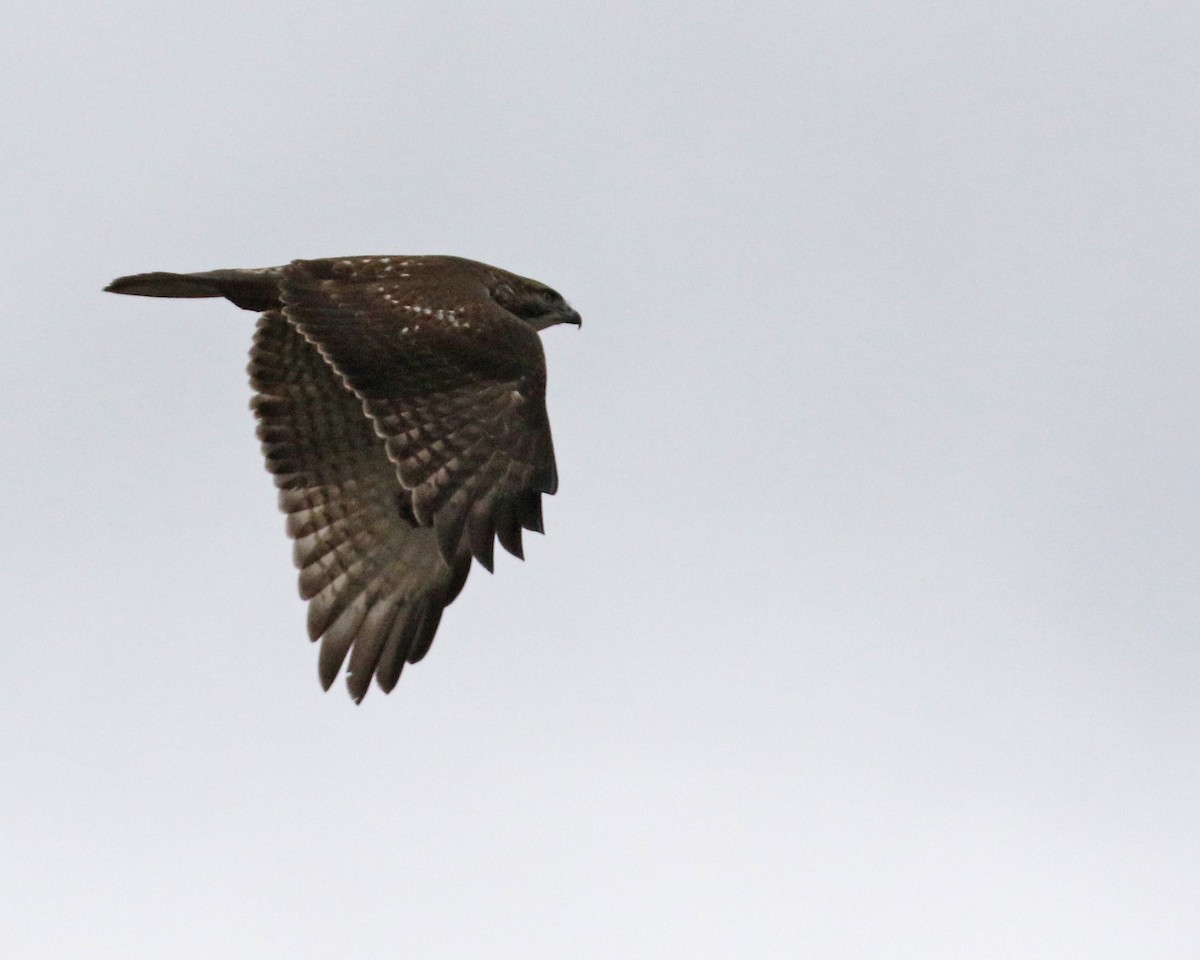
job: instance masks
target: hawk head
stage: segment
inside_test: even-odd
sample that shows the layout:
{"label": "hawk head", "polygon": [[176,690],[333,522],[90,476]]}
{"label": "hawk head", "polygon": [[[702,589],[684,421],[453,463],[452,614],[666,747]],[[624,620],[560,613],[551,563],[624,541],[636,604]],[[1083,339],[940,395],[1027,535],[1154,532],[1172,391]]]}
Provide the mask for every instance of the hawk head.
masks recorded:
{"label": "hawk head", "polygon": [[525,322],[535,330],[541,330],[559,323],[581,324],[581,316],[566,303],[565,299],[555,290],[537,281],[506,273],[496,277],[496,282],[489,286],[489,293],[496,303]]}

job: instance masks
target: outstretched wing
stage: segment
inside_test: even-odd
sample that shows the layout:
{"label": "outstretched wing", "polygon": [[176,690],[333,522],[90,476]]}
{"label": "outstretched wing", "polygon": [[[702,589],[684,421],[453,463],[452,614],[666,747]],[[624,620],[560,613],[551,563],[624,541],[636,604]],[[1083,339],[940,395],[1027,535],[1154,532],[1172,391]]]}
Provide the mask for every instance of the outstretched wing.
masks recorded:
{"label": "outstretched wing", "polygon": [[472,555],[491,570],[495,537],[513,554],[522,556],[521,529],[542,530],[540,494],[555,492],[557,479],[545,398],[545,364],[541,341],[532,328],[496,304],[478,278],[460,271],[428,269],[429,261],[358,257],[341,260],[297,261],[285,268],[279,283],[284,314],[356,394],[379,434],[407,496],[412,518],[420,528],[432,528],[442,560],[456,568],[464,555]]}
{"label": "outstretched wing", "polygon": [[279,311],[269,311],[260,318],[251,354],[250,375],[256,395],[251,403],[260,422],[258,432],[270,472],[274,474],[300,574],[300,592],[309,602],[308,629],[313,640],[322,639],[319,666],[321,682],[328,689],[349,653],[347,684],[356,702],[364,696],[374,673],[385,692],[393,689],[406,662],[417,662],[428,650],[444,609],[459,593],[469,572],[470,555],[443,560],[434,531],[417,525],[411,509],[411,496],[398,482],[396,470],[361,403],[315,349]]}

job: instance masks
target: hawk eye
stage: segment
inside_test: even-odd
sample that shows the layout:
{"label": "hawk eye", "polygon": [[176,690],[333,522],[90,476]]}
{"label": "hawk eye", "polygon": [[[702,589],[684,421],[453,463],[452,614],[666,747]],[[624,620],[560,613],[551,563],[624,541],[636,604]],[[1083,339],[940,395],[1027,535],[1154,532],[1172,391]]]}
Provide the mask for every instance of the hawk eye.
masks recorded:
{"label": "hawk eye", "polygon": [[539,318],[548,312],[547,304],[540,299],[531,297],[514,301],[504,305],[509,311],[525,321]]}

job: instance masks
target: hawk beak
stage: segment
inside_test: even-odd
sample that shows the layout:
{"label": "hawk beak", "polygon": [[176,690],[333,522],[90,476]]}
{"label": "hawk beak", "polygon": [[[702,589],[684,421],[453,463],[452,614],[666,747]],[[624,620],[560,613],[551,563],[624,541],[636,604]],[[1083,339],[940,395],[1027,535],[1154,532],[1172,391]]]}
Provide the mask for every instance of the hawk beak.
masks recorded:
{"label": "hawk beak", "polygon": [[565,313],[561,322],[575,325],[579,328],[582,323],[582,319],[579,313],[572,309],[568,309]]}

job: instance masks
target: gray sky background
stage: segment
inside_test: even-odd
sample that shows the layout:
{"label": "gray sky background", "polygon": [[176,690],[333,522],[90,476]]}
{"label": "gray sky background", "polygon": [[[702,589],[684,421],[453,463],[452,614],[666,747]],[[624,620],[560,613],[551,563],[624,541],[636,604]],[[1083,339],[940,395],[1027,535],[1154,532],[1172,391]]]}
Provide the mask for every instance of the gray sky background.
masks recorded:
{"label": "gray sky background", "polygon": [[[409,957],[1193,958],[1200,954],[1200,508],[1198,504],[1200,17],[1195,3],[548,3],[47,3],[9,12],[0,42],[0,223],[6,304],[0,362],[5,643],[0,648],[0,955],[16,958]],[[277,264],[299,256],[455,252],[550,282],[584,314],[584,328],[548,330],[549,398],[562,482],[524,564],[504,556],[492,578],[477,568],[429,654],[388,697],[321,693],[274,490],[258,456],[244,370],[254,317],[218,301],[143,301],[99,292],[119,273]]]}

